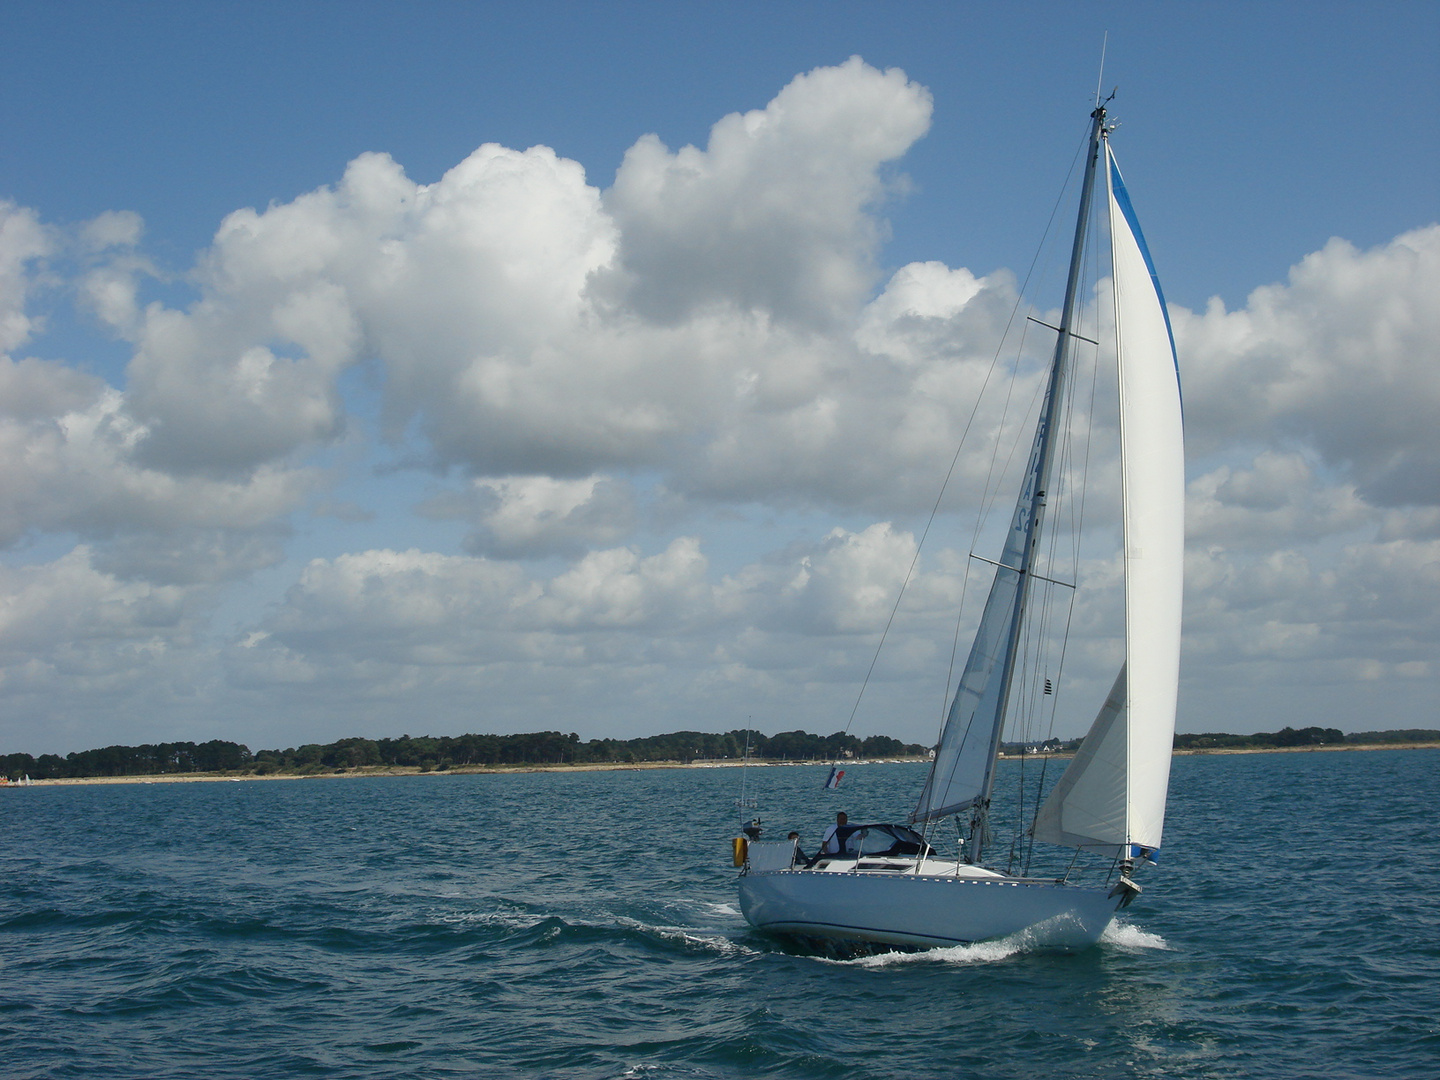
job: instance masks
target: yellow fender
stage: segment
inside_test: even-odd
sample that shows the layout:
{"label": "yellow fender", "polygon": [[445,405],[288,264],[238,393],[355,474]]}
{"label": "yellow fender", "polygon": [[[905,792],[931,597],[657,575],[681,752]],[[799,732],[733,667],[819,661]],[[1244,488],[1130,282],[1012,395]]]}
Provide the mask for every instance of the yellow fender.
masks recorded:
{"label": "yellow fender", "polygon": [[733,838],[733,865],[736,867],[741,867],[745,865],[748,855],[748,839],[742,836]]}

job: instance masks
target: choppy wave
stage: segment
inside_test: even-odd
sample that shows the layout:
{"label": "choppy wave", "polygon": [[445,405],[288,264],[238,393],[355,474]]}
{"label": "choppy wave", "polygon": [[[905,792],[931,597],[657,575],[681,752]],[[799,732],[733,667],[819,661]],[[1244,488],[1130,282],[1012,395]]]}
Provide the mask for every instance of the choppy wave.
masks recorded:
{"label": "choppy wave", "polygon": [[[253,1077],[463,1078],[875,1078],[1143,1077],[1214,1080],[1422,1076],[1440,1072],[1440,951],[1428,878],[1440,855],[1430,816],[1440,793],[1433,755],[1397,753],[1177,760],[1164,866],[1095,948],[1070,953],[1034,947],[1026,936],[954,948],[836,960],[751,930],[738,912],[727,837],[734,793],[723,772],[550,774],[295,785],[173,785],[32,789],[6,799],[7,843],[0,851],[0,947],[7,990],[0,998],[0,1056],[6,1076],[237,1079]],[[906,765],[866,769],[865,798],[895,806],[918,780]],[[819,781],[797,769],[771,771],[779,801],[812,806]],[[1354,874],[1381,835],[1398,838],[1378,905],[1375,876]],[[1225,860],[1212,858],[1215,823],[1244,805],[1249,828],[1231,831]],[[601,860],[577,841],[576,820],[605,841]],[[1237,887],[1234,867],[1264,868]],[[853,788],[851,810],[869,812]]]}

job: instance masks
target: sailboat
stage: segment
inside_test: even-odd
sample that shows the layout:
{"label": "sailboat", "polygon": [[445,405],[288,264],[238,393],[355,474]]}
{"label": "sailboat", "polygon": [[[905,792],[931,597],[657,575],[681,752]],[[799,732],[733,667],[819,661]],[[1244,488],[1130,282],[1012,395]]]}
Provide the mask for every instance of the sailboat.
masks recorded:
{"label": "sailboat", "polygon": [[[1023,935],[1027,945],[1078,948],[1093,944],[1142,887],[1133,879],[1139,866],[1154,862],[1161,846],[1177,698],[1182,592],[1184,470],[1181,395],[1173,335],[1153,263],[1111,149],[1106,99],[1091,114],[1085,169],[1060,325],[1026,471],[977,632],[915,809],[904,824],[842,824],[819,855],[806,861],[796,843],[736,838],[739,896],[745,919],[761,931],[870,946],[929,948]],[[992,795],[1006,722],[1015,700],[1033,585],[1049,568],[1037,560],[1046,523],[1047,493],[1056,485],[1059,432],[1077,340],[1080,283],[1098,178],[1104,187],[1109,235],[1120,426],[1125,659],[1078,752],[1032,819],[1029,842],[1073,848],[1072,869],[1047,878],[987,865]],[[959,854],[942,858],[930,844],[930,830],[943,819],[955,819]],[[1100,866],[1095,881],[1073,872],[1083,853]]]}

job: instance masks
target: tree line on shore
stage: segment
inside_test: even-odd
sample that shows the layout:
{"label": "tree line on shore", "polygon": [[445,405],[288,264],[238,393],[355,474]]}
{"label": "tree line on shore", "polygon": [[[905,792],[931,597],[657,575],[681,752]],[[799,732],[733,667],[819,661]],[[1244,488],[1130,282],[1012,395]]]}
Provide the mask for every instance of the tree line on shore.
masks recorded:
{"label": "tree line on shore", "polygon": [[1377,745],[1411,743],[1440,743],[1440,731],[1425,729],[1405,729],[1386,731],[1374,731],[1346,734],[1335,728],[1310,727],[1295,729],[1288,726],[1277,732],[1242,735],[1223,733],[1177,734],[1174,740],[1175,750],[1234,749],[1266,749],[1349,744],[1354,745]]}
{"label": "tree line on shore", "polygon": [[251,775],[320,773],[382,767],[416,768],[429,772],[469,766],[512,766],[570,764],[628,764],[740,759],[748,752],[754,760],[833,760],[847,757],[868,758],[924,755],[928,748],[884,736],[857,737],[841,732],[826,737],[796,730],[771,736],[752,730],[736,730],[721,734],[686,731],[627,740],[593,739],[583,743],[577,734],[551,731],[508,735],[474,734],[435,737],[403,735],[398,738],[345,738],[332,743],[251,752],[245,745],[223,740],[116,746],[58,755],[13,753],[0,757],[0,772],[14,779],[26,774],[35,779],[157,775],[199,772],[232,772]]}
{"label": "tree line on shore", "polygon": [[[581,742],[577,734],[551,731],[509,735],[472,734],[371,739],[352,737],[330,743],[252,752],[243,744],[221,740],[114,746],[60,755],[15,753],[0,756],[0,774],[10,778],[56,779],[222,772],[248,775],[321,773],[385,767],[441,771],[459,767],[508,765],[688,763],[698,760],[739,760],[747,754],[754,760],[827,761],[926,755],[928,747],[878,735],[862,739],[839,731],[826,737],[797,730],[770,736],[744,728],[721,734],[685,731],[626,740],[597,739]],[[1286,748],[1345,744],[1362,745],[1440,742],[1440,731],[1420,729],[1345,734],[1335,728],[1283,728],[1280,732],[1239,735],[1224,733],[1177,734],[1174,745],[1177,750]],[[1051,740],[1040,749],[1071,751],[1080,743]],[[1006,751],[1024,752],[1018,743]]]}

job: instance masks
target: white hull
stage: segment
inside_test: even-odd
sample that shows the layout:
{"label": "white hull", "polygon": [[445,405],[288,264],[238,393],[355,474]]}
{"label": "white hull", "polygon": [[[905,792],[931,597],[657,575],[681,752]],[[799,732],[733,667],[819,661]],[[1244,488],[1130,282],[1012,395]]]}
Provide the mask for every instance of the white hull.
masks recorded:
{"label": "white hull", "polygon": [[795,869],[746,873],[740,877],[739,894],[742,911],[750,924],[767,932],[905,947],[923,948],[960,945],[1026,933],[1029,946],[1083,948],[1098,942],[1123,898],[1106,886],[1087,887],[980,872],[986,876],[959,876],[955,873],[874,872]]}

